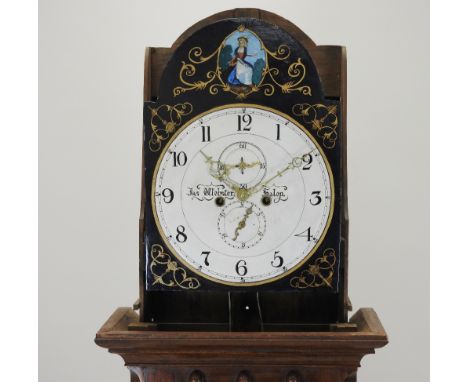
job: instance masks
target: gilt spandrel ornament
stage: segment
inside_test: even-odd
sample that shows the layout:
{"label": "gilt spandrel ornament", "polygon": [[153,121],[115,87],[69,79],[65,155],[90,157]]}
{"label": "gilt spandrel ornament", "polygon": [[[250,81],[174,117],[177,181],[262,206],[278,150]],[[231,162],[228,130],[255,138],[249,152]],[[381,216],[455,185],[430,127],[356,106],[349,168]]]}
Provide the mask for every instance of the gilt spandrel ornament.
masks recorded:
{"label": "gilt spandrel ornament", "polygon": [[150,150],[153,152],[160,150],[163,141],[167,140],[181,124],[184,118],[193,112],[193,107],[189,102],[172,105],[165,104],[153,107],[150,107],[151,112],[150,123],[152,133],[148,143]]}
{"label": "gilt spandrel ornament", "polygon": [[178,287],[182,289],[196,289],[200,287],[200,281],[193,277],[188,277],[185,269],[181,268],[178,263],[171,258],[164,250],[162,246],[156,244],[151,247],[151,258],[150,267],[153,278],[152,285],[160,284],[169,287]]}

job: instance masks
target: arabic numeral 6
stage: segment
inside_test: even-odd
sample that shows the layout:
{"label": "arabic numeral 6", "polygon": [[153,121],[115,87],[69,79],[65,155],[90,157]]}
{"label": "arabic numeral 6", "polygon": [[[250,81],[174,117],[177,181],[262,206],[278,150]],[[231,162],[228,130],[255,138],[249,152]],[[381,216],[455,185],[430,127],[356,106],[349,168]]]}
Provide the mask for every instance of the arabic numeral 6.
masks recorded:
{"label": "arabic numeral 6", "polygon": [[247,270],[246,261],[244,260],[239,260],[236,264],[235,268],[236,272],[239,276],[244,276],[247,274]]}

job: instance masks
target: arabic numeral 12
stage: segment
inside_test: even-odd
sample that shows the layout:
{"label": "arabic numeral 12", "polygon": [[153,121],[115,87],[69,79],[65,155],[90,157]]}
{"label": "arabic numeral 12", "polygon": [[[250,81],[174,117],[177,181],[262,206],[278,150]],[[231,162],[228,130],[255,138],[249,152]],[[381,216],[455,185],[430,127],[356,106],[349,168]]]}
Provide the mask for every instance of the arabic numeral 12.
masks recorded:
{"label": "arabic numeral 12", "polygon": [[252,120],[252,116],[249,114],[245,114],[241,115],[238,115],[238,131],[250,131],[251,129],[250,124],[251,126]]}

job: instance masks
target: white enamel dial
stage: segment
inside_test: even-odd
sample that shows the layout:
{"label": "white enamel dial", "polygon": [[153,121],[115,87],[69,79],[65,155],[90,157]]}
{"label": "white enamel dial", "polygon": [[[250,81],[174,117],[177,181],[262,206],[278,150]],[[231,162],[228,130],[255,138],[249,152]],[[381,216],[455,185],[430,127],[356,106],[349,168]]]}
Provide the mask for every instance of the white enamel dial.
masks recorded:
{"label": "white enamel dial", "polygon": [[176,132],[162,152],[153,177],[153,210],[158,228],[167,245],[183,263],[197,273],[216,282],[232,285],[256,285],[273,281],[293,271],[312,255],[323,239],[331,220],[334,199],[332,174],[327,161],[318,145],[309,133],[295,121],[276,111],[259,106],[231,105],[211,111],[192,120]]}

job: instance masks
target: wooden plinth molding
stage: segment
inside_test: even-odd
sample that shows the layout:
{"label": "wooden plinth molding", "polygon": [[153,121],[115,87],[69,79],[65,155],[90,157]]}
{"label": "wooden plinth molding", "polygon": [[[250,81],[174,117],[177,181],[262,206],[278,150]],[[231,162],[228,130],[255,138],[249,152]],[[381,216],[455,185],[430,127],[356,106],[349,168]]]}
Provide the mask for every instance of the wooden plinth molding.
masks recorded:
{"label": "wooden plinth molding", "polygon": [[363,355],[374,353],[376,348],[384,347],[388,342],[386,333],[373,309],[367,308],[360,309],[349,321],[357,325],[357,331],[348,332],[173,332],[128,330],[128,325],[139,320],[138,314],[130,308],[118,308],[97,333],[95,340],[96,344],[120,355],[131,372],[131,382],[345,382],[356,381],[356,373]]}

